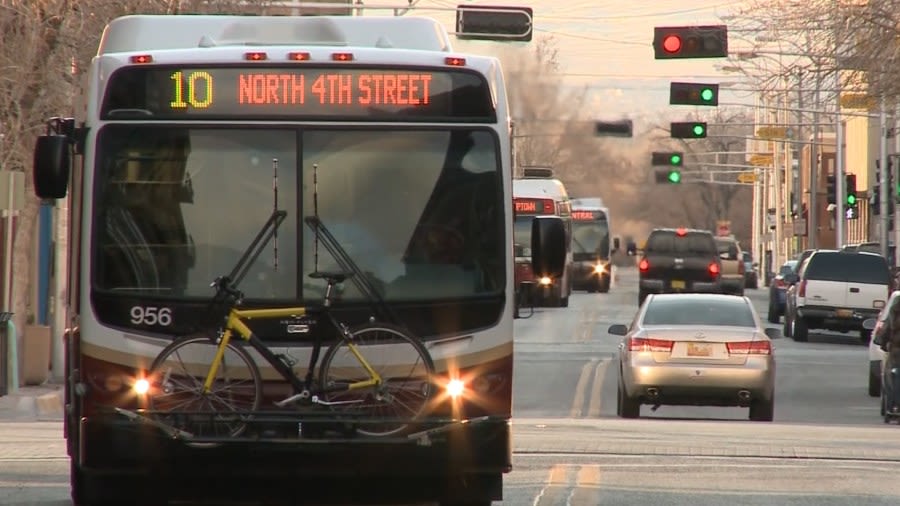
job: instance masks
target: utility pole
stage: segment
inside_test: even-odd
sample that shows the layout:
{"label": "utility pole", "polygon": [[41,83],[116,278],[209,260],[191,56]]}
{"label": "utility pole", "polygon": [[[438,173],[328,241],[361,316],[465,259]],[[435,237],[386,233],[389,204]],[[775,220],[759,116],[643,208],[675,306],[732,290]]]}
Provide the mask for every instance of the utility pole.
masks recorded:
{"label": "utility pole", "polygon": [[808,249],[817,249],[818,221],[818,160],[819,152],[818,145],[820,136],[819,117],[821,82],[821,67],[817,64],[815,84],[813,118],[813,140],[810,151],[810,167],[809,190],[810,193],[808,213]]}
{"label": "utility pole", "polygon": [[[802,142],[805,140],[804,133],[804,115],[802,111],[804,106],[803,82],[803,71],[800,67],[797,74],[797,120],[796,139]],[[802,187],[800,183],[799,170],[798,177],[795,177],[792,186],[794,189],[794,197],[797,207],[796,212],[801,219],[804,219],[802,214],[803,208]],[[808,232],[809,216],[805,218],[806,222],[807,238],[811,235]],[[800,156],[799,158],[802,160],[802,144],[800,144],[798,149]]]}
{"label": "utility pole", "polygon": [[889,170],[889,162],[887,152],[887,144],[888,130],[886,108],[886,100],[883,93],[880,98],[879,134],[879,160],[881,176],[881,196],[880,209],[881,215],[880,239],[881,253],[885,258],[889,258],[890,225],[889,204],[889,199],[894,198],[890,183],[892,170]]}
{"label": "utility pole", "polygon": [[[897,188],[900,183],[900,152],[900,103],[895,110],[893,134],[895,141],[893,160],[893,185],[889,185],[890,192],[882,192],[884,199],[894,199],[896,210]],[[894,234],[894,241],[895,249],[893,263],[894,266],[900,266],[900,254],[895,250],[900,243],[900,220],[895,215],[894,222],[895,227]],[[887,138],[884,142],[887,143]]]}

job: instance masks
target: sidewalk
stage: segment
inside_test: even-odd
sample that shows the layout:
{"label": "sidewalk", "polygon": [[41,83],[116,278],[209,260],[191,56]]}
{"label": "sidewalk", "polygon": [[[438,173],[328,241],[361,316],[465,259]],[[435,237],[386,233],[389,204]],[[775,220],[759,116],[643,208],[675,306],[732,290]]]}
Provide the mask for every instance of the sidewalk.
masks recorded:
{"label": "sidewalk", "polygon": [[45,383],[44,385],[20,387],[16,392],[0,397],[0,421],[53,421],[62,419],[64,407],[63,384]]}

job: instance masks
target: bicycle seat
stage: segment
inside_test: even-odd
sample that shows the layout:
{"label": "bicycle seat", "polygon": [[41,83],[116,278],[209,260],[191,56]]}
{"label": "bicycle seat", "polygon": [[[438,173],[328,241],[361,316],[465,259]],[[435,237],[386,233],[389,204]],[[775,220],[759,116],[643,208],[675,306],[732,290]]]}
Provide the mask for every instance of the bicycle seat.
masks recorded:
{"label": "bicycle seat", "polygon": [[315,279],[325,279],[331,283],[340,283],[349,278],[353,276],[353,272],[321,272],[317,271],[309,274],[309,277]]}

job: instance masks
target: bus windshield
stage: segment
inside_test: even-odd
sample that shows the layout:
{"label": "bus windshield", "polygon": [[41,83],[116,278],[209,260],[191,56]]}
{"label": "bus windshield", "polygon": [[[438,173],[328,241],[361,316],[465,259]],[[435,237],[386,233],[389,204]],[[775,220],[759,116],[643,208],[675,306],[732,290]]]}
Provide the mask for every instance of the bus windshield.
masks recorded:
{"label": "bus windshield", "polygon": [[[530,251],[532,246],[531,242],[532,234],[532,223],[535,216],[516,216],[514,223],[514,244],[522,249],[519,251]],[[531,257],[527,253],[520,256]]]}
{"label": "bus windshield", "polygon": [[609,231],[607,220],[596,220],[594,221],[573,221],[573,236],[572,241],[574,254],[599,254],[604,258],[608,256],[610,246]]}
{"label": "bus windshield", "polygon": [[[215,277],[228,274],[275,207],[273,159],[277,159],[277,206],[289,215],[239,286],[249,299],[320,299],[325,282],[308,278],[311,271],[341,270],[301,219],[314,213],[315,188],[319,217],[385,300],[424,300],[501,293],[505,284],[505,249],[498,139],[489,129],[373,129],[222,128],[164,125],[106,125],[98,134],[97,176],[94,185],[93,283],[96,290],[158,297],[205,298],[211,295],[209,284]],[[345,300],[362,297],[351,282],[347,282],[342,296]]]}

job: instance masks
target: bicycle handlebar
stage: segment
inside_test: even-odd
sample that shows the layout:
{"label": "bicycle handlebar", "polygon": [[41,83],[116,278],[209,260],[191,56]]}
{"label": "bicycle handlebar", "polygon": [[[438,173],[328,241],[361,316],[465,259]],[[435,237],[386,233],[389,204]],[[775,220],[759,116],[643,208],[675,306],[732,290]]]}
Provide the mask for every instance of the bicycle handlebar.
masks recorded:
{"label": "bicycle handlebar", "polygon": [[243,298],[244,294],[239,290],[233,287],[231,283],[231,279],[227,276],[222,276],[216,278],[209,286],[216,288],[216,295],[222,293],[234,297],[239,304]]}

